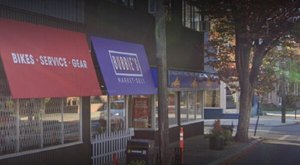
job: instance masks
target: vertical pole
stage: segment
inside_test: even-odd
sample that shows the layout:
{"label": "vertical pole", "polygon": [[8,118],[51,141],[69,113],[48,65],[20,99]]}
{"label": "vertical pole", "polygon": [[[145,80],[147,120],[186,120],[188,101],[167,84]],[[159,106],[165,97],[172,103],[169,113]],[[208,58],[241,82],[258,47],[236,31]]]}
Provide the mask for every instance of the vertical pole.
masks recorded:
{"label": "vertical pole", "polygon": [[41,129],[40,136],[41,143],[40,144],[40,148],[43,148],[44,146],[44,137],[43,139],[44,131],[43,118],[45,115],[45,99],[41,99],[41,103],[40,101],[41,106],[40,106],[41,108],[39,110],[39,115],[40,113],[39,118],[39,125]]}
{"label": "vertical pole", "polygon": [[20,119],[21,121],[20,114],[20,99],[17,99],[16,102],[16,113],[17,117],[16,122],[16,152],[19,152],[20,150]]}
{"label": "vertical pole", "polygon": [[158,5],[158,10],[155,15],[155,27],[156,49],[156,53],[158,73],[158,115],[159,137],[159,148],[160,164],[164,165],[168,165],[170,163],[169,158],[169,126],[167,106],[167,70],[166,47],[166,7],[165,5],[169,2],[166,0],[162,1],[157,1]]}
{"label": "vertical pole", "polygon": [[119,165],[118,158],[116,153],[113,153],[113,165]]}
{"label": "vertical pole", "polygon": [[284,61],[282,64],[283,75],[282,73],[282,86],[281,84],[282,89],[282,91],[281,89],[282,95],[281,110],[282,114],[281,115],[281,122],[284,123],[286,122],[286,115],[285,111],[286,107],[286,90],[285,75],[285,65],[286,65]]}
{"label": "vertical pole", "polygon": [[256,136],[256,133],[259,121],[260,113],[260,97],[258,100],[257,113],[257,119],[254,132],[254,136]]}
{"label": "vertical pole", "polygon": [[61,108],[60,106],[61,112],[61,144],[64,144],[64,135],[65,137],[64,132],[64,101],[61,97]]}

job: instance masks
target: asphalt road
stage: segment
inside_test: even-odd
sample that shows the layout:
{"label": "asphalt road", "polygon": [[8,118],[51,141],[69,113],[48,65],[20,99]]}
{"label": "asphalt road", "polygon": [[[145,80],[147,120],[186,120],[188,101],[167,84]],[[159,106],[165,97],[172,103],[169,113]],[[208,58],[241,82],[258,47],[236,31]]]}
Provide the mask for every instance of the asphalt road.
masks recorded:
{"label": "asphalt road", "polygon": [[[234,164],[241,165],[300,165],[300,124],[298,123],[289,125],[273,126],[258,126],[256,136],[262,137],[264,140],[251,150],[237,160]],[[253,124],[250,128],[249,133],[250,136],[253,136],[255,127]]]}
{"label": "asphalt road", "polygon": [[[260,143],[258,143],[255,147],[248,151],[233,162],[229,164],[244,165],[300,165],[300,117],[296,120],[291,117],[287,118],[287,124],[281,124],[281,116],[263,116],[261,118],[256,131],[256,136],[260,137],[264,140]],[[256,121],[256,118],[252,118],[249,127],[249,137],[255,136],[254,135]],[[235,126],[234,134],[236,129],[237,120],[228,120],[223,122],[227,125],[233,123]],[[205,128],[205,132],[208,133],[212,127],[212,121],[207,123]]]}
{"label": "asphalt road", "polygon": [[[256,135],[265,139],[271,140],[288,141],[292,141],[296,143],[300,143],[300,123],[296,123],[296,124],[289,125],[275,126],[258,126],[257,128]],[[253,124],[249,129],[249,137],[254,136],[254,133],[255,127]],[[300,155],[299,156],[300,158]]]}
{"label": "asphalt road", "polygon": [[261,143],[260,143],[246,154],[241,157],[232,164],[241,165],[300,165],[300,144],[298,143],[279,140],[266,140]]}

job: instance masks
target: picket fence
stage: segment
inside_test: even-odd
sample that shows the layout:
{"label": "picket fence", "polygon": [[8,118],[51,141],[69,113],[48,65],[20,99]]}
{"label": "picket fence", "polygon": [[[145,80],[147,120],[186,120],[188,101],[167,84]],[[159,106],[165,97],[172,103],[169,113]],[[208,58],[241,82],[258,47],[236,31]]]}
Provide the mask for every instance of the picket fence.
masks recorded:
{"label": "picket fence", "polygon": [[98,134],[93,137],[91,143],[92,143],[93,153],[92,157],[93,165],[99,165],[112,164],[113,158],[114,153],[119,162],[123,162],[125,159],[125,152],[127,144],[127,141],[131,139],[132,136],[134,136],[134,130],[132,129],[127,129],[129,130],[117,131],[119,132],[106,133]]}

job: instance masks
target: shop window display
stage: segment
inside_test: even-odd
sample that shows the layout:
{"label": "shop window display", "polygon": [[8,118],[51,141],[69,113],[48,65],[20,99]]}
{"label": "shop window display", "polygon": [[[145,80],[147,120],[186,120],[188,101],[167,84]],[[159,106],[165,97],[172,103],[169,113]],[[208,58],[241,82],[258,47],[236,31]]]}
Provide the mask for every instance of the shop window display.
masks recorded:
{"label": "shop window display", "polygon": [[[6,97],[0,97],[0,156],[2,155],[43,148],[60,145],[68,143],[81,141],[80,125],[81,113],[80,98],[76,97],[60,98],[27,99],[13,99]],[[73,104],[68,104],[70,100]]]}
{"label": "shop window display", "polygon": [[146,96],[141,96],[139,97],[133,97],[132,100],[132,126],[135,128],[152,128],[152,113],[151,98]]}

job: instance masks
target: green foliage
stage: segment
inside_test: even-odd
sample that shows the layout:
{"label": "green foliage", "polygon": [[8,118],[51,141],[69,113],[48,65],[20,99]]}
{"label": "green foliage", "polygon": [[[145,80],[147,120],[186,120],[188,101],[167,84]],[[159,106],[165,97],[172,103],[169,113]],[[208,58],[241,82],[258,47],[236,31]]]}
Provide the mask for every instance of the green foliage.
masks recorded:
{"label": "green foliage", "polygon": [[299,102],[300,102],[300,96],[288,95],[286,97],[286,103],[287,107],[292,109],[296,108],[296,103]]}
{"label": "green foliage", "polygon": [[233,126],[222,126],[220,120],[218,119],[219,120],[215,120],[213,128],[211,131],[210,135],[209,133],[209,138],[216,139],[222,139],[224,142],[224,144],[228,144],[232,139],[232,132]]}
{"label": "green foliage", "polygon": [[[235,65],[232,69],[236,70],[238,81],[240,86],[241,96],[248,96],[246,97],[241,97],[241,102],[246,104],[240,104],[240,108],[241,114],[246,114],[246,116],[241,117],[239,121],[245,127],[238,127],[236,137],[237,141],[248,141],[247,127],[250,123],[245,119],[249,117],[245,112],[249,112],[251,108],[250,106],[251,98],[254,92],[254,89],[262,83],[266,82],[259,75],[267,71],[263,71],[261,68],[263,61],[267,53],[271,51],[274,47],[278,45],[280,39],[288,34],[296,23],[300,21],[300,11],[299,13],[300,4],[300,0],[290,0],[286,1],[278,0],[213,0],[206,1],[200,0],[190,0],[190,3],[198,7],[202,14],[207,16],[211,19],[218,18],[220,19],[225,18],[233,25],[234,37],[235,43],[228,45],[228,49],[232,47],[234,51],[233,57]],[[225,58],[225,62],[227,59],[227,66],[232,66],[229,58]],[[215,49],[215,54],[218,54],[219,49]],[[228,77],[220,75],[220,77],[225,79]],[[216,58],[217,60],[221,60],[223,58]],[[222,72],[222,69],[217,70]],[[225,36],[225,42],[227,39]],[[230,80],[231,77],[227,79]]]}

